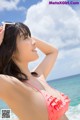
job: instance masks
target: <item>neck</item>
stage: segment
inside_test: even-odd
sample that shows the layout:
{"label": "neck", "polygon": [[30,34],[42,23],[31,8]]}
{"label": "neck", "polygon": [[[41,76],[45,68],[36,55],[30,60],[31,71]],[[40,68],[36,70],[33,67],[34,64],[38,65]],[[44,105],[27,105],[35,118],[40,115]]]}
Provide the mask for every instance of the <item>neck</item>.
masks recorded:
{"label": "neck", "polygon": [[29,80],[32,76],[30,71],[28,67],[28,63],[22,63],[16,62],[17,65],[23,74],[24,72],[25,76],[26,74]]}

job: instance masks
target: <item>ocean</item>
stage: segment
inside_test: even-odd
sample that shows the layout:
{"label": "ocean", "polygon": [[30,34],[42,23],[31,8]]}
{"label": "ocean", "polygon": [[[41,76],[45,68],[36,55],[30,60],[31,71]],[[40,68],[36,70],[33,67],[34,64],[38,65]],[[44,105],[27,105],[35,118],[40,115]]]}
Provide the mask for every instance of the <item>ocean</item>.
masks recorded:
{"label": "ocean", "polygon": [[[65,113],[69,120],[80,120],[80,75],[79,74],[77,75],[67,77],[54,80],[48,81],[47,82],[50,86],[66,94],[67,96],[68,94],[68,96],[71,100],[69,108],[67,112]],[[11,118],[7,119],[9,118],[3,118],[5,119],[1,118],[2,113],[0,112],[0,120],[15,120],[13,119],[18,118],[11,110]],[[0,110],[1,112],[1,109],[10,109],[8,105],[3,101],[0,99]]]}

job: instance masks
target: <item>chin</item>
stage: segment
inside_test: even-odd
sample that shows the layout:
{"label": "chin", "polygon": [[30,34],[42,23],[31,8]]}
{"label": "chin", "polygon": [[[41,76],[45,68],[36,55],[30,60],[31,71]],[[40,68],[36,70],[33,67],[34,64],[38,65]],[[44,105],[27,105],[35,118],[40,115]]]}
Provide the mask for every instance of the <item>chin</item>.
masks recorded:
{"label": "chin", "polygon": [[39,56],[37,55],[35,56],[33,56],[31,60],[31,61],[35,61],[39,59]]}

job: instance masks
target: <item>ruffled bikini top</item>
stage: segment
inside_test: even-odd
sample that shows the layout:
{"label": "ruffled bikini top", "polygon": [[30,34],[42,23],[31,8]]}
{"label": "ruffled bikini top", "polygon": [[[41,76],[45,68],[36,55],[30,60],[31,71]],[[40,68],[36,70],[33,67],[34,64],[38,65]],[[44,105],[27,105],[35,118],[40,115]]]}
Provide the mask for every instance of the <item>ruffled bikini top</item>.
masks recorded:
{"label": "ruffled bikini top", "polygon": [[[48,120],[58,120],[62,115],[63,117],[63,115],[68,109],[70,101],[71,101],[68,96],[63,93],[58,91],[59,90],[54,89],[56,93],[57,90],[61,95],[63,99],[61,100],[56,97],[52,97],[54,96],[48,94],[48,92],[44,90],[45,91],[40,90],[36,87],[27,82],[29,84],[32,86],[42,94],[45,99],[46,104],[48,113]],[[52,86],[51,88],[53,89]]]}

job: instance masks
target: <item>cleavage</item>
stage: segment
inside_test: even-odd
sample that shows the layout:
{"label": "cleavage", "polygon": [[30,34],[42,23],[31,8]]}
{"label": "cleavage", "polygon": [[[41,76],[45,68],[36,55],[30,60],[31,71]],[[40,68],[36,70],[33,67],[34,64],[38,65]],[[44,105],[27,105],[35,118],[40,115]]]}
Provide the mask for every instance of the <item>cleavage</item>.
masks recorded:
{"label": "cleavage", "polygon": [[[40,82],[37,80],[35,81],[35,79],[32,85],[31,81],[29,81],[25,83],[29,83],[30,88],[31,87],[34,91],[39,92],[39,90],[46,93],[47,92],[48,95],[55,97],[62,100],[62,96],[60,95],[59,91],[55,90],[55,89],[50,87],[48,84],[45,83],[45,87],[44,87],[44,83],[40,81]],[[38,81],[37,83],[36,81]],[[38,89],[40,89],[38,90]],[[32,87],[31,86],[32,86]],[[37,86],[37,87],[36,86]],[[47,88],[46,88],[47,87]],[[53,93],[53,94],[52,94]]]}

